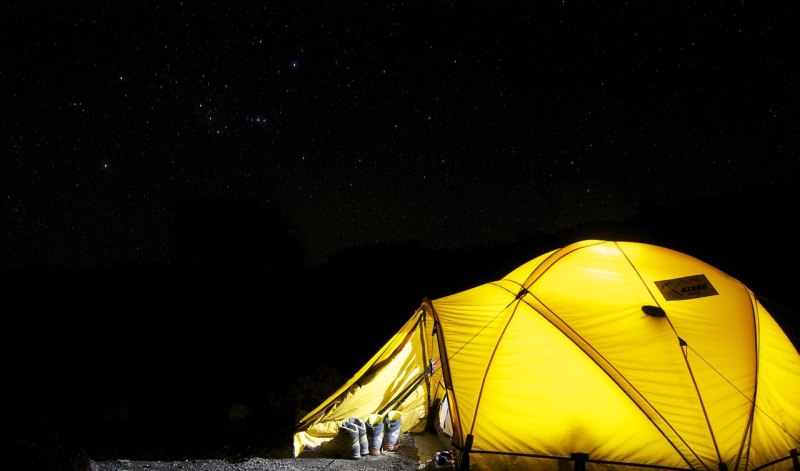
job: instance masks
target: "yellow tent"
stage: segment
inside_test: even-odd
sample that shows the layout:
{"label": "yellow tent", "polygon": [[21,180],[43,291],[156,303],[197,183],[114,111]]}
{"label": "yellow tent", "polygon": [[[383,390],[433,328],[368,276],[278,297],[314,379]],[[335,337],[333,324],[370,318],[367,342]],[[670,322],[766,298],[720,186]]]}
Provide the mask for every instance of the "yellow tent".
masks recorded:
{"label": "yellow tent", "polygon": [[445,446],[455,449],[459,470],[620,470],[627,469],[724,470],[797,470],[800,441],[800,357],[795,347],[750,289],[729,275],[693,257],[665,248],[641,243],[586,240],[540,255],[498,280],[449,296],[423,302],[410,319],[350,380],[298,423],[294,437],[294,455],[334,437],[342,420],[400,409],[404,432],[436,431]]}

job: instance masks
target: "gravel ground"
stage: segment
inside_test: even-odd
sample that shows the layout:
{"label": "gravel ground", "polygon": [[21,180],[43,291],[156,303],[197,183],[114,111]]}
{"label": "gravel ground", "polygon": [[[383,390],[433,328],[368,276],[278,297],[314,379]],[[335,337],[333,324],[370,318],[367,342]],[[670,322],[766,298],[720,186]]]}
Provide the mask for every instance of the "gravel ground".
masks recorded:
{"label": "gravel ground", "polygon": [[421,466],[412,435],[406,433],[401,436],[399,447],[393,452],[384,451],[380,456],[366,456],[359,459],[329,458],[317,452],[306,451],[296,458],[286,458],[276,459],[255,457],[241,462],[231,462],[223,460],[146,461],[138,461],[123,459],[93,462],[90,467],[91,471],[299,471],[322,470],[357,471],[417,471]]}

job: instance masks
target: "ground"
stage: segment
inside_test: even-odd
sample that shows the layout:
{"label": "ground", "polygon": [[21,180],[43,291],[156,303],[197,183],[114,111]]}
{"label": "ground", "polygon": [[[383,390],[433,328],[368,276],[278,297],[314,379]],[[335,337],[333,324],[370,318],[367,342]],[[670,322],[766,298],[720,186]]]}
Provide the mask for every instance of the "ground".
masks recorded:
{"label": "ground", "polygon": [[239,462],[220,460],[149,461],[138,461],[123,459],[91,462],[87,469],[93,471],[299,471],[322,470],[357,471],[415,471],[424,467],[425,459],[420,457],[413,434],[406,433],[400,436],[400,446],[393,452],[384,451],[380,456],[367,456],[357,459],[330,458],[315,452],[306,451],[296,458],[267,458],[255,457]]}

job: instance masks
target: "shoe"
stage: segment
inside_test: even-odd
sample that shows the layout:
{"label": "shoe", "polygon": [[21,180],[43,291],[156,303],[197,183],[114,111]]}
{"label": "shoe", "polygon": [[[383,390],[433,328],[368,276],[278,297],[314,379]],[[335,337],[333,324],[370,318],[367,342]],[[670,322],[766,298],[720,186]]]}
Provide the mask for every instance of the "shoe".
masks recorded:
{"label": "shoe", "polygon": [[349,421],[345,421],[340,426],[337,435],[329,441],[323,442],[320,446],[320,451],[325,455],[345,458],[356,459],[361,458],[359,432],[357,426]]}
{"label": "shoe", "polygon": [[365,425],[368,444],[368,451],[369,455],[376,456],[380,455],[384,433],[384,426],[383,417],[378,414],[371,414],[367,419]]}
{"label": "shoe", "polygon": [[418,470],[423,471],[446,470],[455,470],[455,461],[451,451],[441,451],[435,453],[433,459],[426,462],[424,466],[419,467]]}
{"label": "shoe", "polygon": [[401,428],[402,421],[400,411],[392,410],[387,413],[384,419],[384,426],[383,449],[388,451],[392,451],[396,448]]}
{"label": "shoe", "polygon": [[369,448],[365,425],[363,421],[355,417],[348,419],[348,421],[355,425],[358,430],[359,435],[360,455],[365,457],[369,452]]}

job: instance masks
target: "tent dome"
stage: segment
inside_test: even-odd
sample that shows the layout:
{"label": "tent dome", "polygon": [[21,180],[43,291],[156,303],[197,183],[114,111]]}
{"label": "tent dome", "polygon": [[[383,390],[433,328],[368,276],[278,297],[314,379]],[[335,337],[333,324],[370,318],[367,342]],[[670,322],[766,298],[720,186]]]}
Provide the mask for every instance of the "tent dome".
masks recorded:
{"label": "tent dome", "polygon": [[341,419],[394,409],[404,412],[404,431],[423,431],[432,427],[456,450],[461,470],[661,469],[716,470],[797,469],[800,444],[800,354],[752,291],[736,279],[694,257],[663,247],[634,242],[586,240],[540,255],[498,280],[455,294],[423,302],[411,318],[355,376],[297,425],[295,452],[331,437]]}

